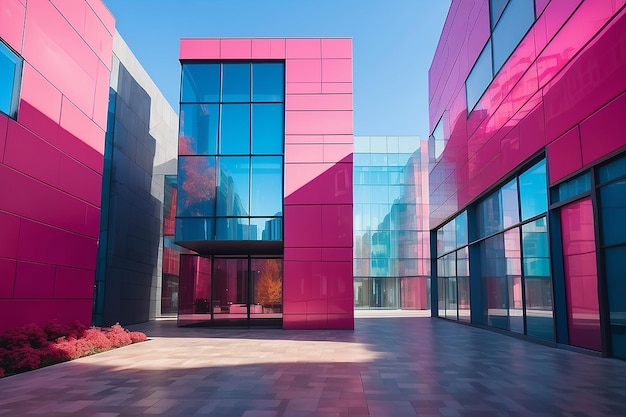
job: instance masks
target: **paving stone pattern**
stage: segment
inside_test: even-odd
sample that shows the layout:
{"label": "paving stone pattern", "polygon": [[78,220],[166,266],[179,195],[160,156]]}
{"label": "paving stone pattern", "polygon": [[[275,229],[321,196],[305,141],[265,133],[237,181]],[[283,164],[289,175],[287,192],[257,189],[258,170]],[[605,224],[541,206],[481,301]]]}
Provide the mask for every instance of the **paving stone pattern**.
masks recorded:
{"label": "paving stone pattern", "polygon": [[177,328],[172,321],[158,321],[132,327],[149,333],[150,341],[0,380],[0,416],[64,416],[69,415],[103,417],[147,415],[233,417],[346,417],[350,416],[399,417],[461,416],[466,417],[626,417],[626,363],[540,345],[485,330],[429,318],[403,317],[357,318],[355,331],[288,331],[277,329],[221,329]]}

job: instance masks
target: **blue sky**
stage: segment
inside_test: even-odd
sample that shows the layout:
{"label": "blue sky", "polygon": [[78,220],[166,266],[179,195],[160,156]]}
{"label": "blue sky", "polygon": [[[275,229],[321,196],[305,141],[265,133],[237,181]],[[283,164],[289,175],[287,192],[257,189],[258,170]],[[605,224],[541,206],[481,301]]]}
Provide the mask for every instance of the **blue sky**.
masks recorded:
{"label": "blue sky", "polygon": [[451,0],[114,0],[103,0],[116,19],[117,29],[173,107],[178,112],[180,69],[178,60],[179,38],[184,37],[251,37],[258,36],[281,37],[353,37],[354,105],[354,129],[356,135],[418,135],[425,139],[429,135],[427,74]]}

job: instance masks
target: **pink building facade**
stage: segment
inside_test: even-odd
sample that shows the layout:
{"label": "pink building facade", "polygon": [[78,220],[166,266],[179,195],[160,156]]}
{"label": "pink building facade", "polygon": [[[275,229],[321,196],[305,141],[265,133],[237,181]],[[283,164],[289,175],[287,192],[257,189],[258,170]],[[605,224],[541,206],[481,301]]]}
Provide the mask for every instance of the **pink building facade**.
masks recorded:
{"label": "pink building facade", "polygon": [[[9,61],[16,63],[12,99],[17,105],[5,108],[0,113],[0,188],[4,196],[0,206],[0,330],[33,322],[40,324],[53,320],[91,322],[91,315],[99,229],[103,159],[114,28],[114,19],[101,1],[43,1],[4,0],[0,9],[0,41],[3,48],[3,71]],[[13,80],[3,78],[3,92],[8,91],[6,83]]]}
{"label": "pink building facade", "polygon": [[[282,326],[287,329],[353,329],[352,216],[352,164],[353,142],[352,69],[352,39],[259,39],[181,39],[180,56],[185,78],[185,66],[198,64],[221,65],[223,77],[238,64],[252,68],[253,76],[252,99],[247,99],[254,115],[255,75],[263,64],[284,64],[284,76],[277,88],[285,94],[276,100],[284,106],[280,150],[275,152],[275,158],[282,158],[283,186],[282,207],[273,221],[282,228],[271,242],[238,242],[239,252],[228,249],[228,255],[253,256],[256,249],[273,255],[282,267],[282,311],[275,306],[270,310],[282,317]],[[219,281],[217,260],[209,274],[198,270],[202,265],[211,269],[206,257],[218,258],[233,241],[230,237],[216,245],[200,243],[197,238],[187,238],[177,237],[180,245],[196,251],[205,258],[180,262],[184,269],[187,264],[195,284],[183,289],[182,269],[179,319],[182,324],[209,320],[213,323],[220,317],[246,316],[248,320],[262,309],[254,300],[233,299],[233,286],[247,285],[232,283],[229,296],[219,297],[216,292],[223,290]],[[185,180],[181,178],[187,159],[179,158],[178,205],[177,221],[182,221],[181,204],[185,204]],[[257,229],[252,218],[242,230],[253,240]],[[206,104],[207,108],[214,105],[226,114],[226,98],[216,98],[217,104]],[[225,128],[221,118],[220,149],[226,149]],[[255,129],[252,125],[252,160],[254,165]],[[181,132],[185,129],[183,119],[186,111],[181,103]],[[256,270],[253,257],[244,269]],[[222,179],[217,179],[217,194],[219,198]],[[253,175],[251,197],[255,198]],[[246,290],[255,299],[256,290]],[[204,238],[208,241],[216,238],[214,234]],[[200,310],[205,317],[193,315]],[[183,102],[186,87],[183,80]],[[218,218],[217,240],[220,235]],[[251,287],[259,283],[252,280]],[[206,298],[209,305],[202,305]],[[241,153],[236,149],[229,152]]]}
{"label": "pink building facade", "polygon": [[437,263],[434,313],[442,317],[501,329],[601,353],[608,356],[626,357],[625,314],[623,270],[616,262],[625,252],[624,158],[626,150],[625,124],[626,104],[626,11],[622,0],[563,0],[453,1],[429,73],[429,108],[431,129],[430,182],[431,229],[435,234],[438,247],[432,250]]}

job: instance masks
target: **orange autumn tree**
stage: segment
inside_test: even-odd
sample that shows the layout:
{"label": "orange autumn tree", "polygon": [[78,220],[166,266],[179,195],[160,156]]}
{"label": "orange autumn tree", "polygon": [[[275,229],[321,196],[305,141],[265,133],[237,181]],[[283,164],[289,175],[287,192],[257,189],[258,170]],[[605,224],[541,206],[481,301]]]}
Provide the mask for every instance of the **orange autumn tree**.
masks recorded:
{"label": "orange autumn tree", "polygon": [[280,270],[279,261],[274,259],[268,259],[265,264],[265,267],[257,284],[256,297],[258,303],[267,308],[278,306],[282,304],[282,280]]}

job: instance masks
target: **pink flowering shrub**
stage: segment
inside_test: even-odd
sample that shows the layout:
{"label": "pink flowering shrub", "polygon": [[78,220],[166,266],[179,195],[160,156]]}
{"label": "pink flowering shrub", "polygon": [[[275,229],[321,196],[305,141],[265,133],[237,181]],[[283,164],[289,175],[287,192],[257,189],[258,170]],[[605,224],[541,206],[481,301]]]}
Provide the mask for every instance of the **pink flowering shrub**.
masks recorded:
{"label": "pink flowering shrub", "polygon": [[147,336],[140,332],[130,332],[117,323],[109,328],[87,327],[78,322],[63,324],[52,322],[41,328],[34,324],[11,329],[0,336],[0,378],[7,374],[14,374],[61,362],[86,356],[119,347],[147,340]]}

